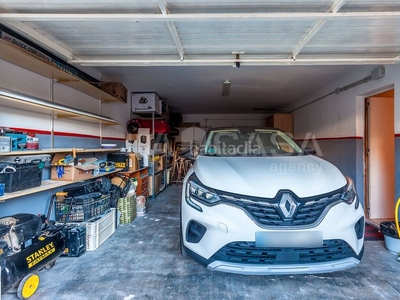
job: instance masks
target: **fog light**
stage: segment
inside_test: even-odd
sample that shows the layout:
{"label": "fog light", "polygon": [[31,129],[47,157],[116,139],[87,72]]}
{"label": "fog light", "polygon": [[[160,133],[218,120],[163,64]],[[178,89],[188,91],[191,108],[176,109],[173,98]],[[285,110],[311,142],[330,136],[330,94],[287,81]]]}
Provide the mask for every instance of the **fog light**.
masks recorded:
{"label": "fog light", "polygon": [[206,232],[207,230],[207,228],[203,225],[195,221],[191,220],[188,225],[187,227],[186,236],[186,241],[192,243],[198,243],[202,238]]}
{"label": "fog light", "polygon": [[359,219],[359,220],[355,225],[355,231],[357,238],[358,239],[359,239],[363,238],[365,229],[365,222],[364,217],[363,217]]}

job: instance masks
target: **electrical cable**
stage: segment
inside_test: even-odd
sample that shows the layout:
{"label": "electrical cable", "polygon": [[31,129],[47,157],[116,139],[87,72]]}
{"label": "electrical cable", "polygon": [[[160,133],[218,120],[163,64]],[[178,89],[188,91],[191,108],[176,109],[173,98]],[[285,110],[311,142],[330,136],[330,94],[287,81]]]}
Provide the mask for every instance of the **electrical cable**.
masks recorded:
{"label": "electrical cable", "polygon": [[291,113],[309,105],[325,98],[329,96],[334,94],[338,94],[343,91],[347,91],[349,89],[357,86],[361,84],[369,82],[371,79],[372,81],[372,77],[370,74],[369,76],[350,84],[340,88],[336,88],[335,90],[331,92],[312,101],[298,107],[290,111],[289,113]]}
{"label": "electrical cable", "polygon": [[398,237],[400,240],[400,233],[399,216],[399,210],[400,202],[400,198],[399,198],[396,204],[395,213],[395,221]]}

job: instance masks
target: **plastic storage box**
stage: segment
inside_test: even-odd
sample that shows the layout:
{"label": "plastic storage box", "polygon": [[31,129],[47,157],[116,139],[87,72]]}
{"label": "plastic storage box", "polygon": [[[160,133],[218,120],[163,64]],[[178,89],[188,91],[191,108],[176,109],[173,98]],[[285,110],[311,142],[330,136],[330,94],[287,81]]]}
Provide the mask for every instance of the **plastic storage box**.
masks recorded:
{"label": "plastic storage box", "polygon": [[110,193],[104,194],[100,192],[95,192],[87,194],[74,197],[68,197],[64,199],[64,201],[55,203],[56,221],[63,222],[79,222],[86,221],[103,213],[110,207]]}
{"label": "plastic storage box", "polygon": [[86,224],[86,251],[94,251],[102,244],[115,232],[116,226],[115,227],[116,221],[116,208],[112,208],[102,215],[87,221]]}
{"label": "plastic storage box", "polygon": [[0,166],[0,183],[5,183],[5,193],[13,192],[35,187],[40,186],[42,181],[42,175],[43,169],[45,165],[45,161],[50,158],[50,155],[42,155],[38,156],[16,157],[18,156],[1,157]]}

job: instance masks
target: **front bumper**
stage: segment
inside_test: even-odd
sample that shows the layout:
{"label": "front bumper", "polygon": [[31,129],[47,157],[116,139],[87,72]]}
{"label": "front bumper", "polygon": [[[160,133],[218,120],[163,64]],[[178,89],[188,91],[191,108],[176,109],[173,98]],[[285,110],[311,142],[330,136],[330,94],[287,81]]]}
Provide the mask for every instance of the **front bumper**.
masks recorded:
{"label": "front bumper", "polygon": [[313,274],[334,272],[343,270],[357,266],[360,261],[355,258],[349,258],[341,260],[323,263],[316,263],[305,265],[298,264],[280,265],[262,265],[242,264],[228,263],[221,261],[215,261],[206,266],[209,270],[248,275],[281,275],[304,274]]}
{"label": "front bumper", "polygon": [[[198,211],[186,204],[185,193],[182,194],[182,237],[186,236],[188,225],[192,220],[206,227],[206,231],[198,243],[189,243],[183,237],[183,243],[188,255],[211,270],[215,270],[233,273],[266,275],[267,274],[308,274],[332,272],[342,270],[356,266],[361,260],[363,253],[364,237],[358,239],[355,231],[356,223],[362,219],[364,215],[361,205],[355,206],[356,200],[351,205],[340,203],[332,207],[322,220],[317,225],[299,229],[295,228],[266,228],[258,226],[242,209],[232,205],[220,204],[210,207],[198,202],[195,203],[201,207],[202,212]],[[313,259],[311,255],[301,258],[302,250],[308,251],[300,242],[298,246],[267,248],[255,248],[251,254],[246,253],[247,249],[238,249],[246,256],[250,255],[249,259],[228,259],[219,253],[229,244],[241,242],[255,245],[256,233],[265,232],[282,233],[282,239],[284,244],[285,232],[302,233],[307,231],[318,232],[322,235],[324,246],[319,248],[311,249],[311,251],[322,252],[326,251],[325,247],[329,248],[332,243],[340,243],[334,249],[333,253],[323,254],[322,258]],[[285,253],[278,253],[276,257],[270,260],[260,261],[259,257],[265,256],[269,257],[272,252],[283,249]],[[255,259],[251,259],[253,254]]]}

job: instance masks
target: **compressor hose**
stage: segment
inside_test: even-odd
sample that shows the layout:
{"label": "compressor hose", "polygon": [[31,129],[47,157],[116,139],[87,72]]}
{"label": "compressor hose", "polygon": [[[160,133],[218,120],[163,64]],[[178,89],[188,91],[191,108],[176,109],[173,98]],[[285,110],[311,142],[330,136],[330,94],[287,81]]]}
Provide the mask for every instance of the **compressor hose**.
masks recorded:
{"label": "compressor hose", "polygon": [[395,221],[398,237],[400,240],[400,233],[399,216],[399,212],[400,200],[400,196],[396,204],[395,213]]}

